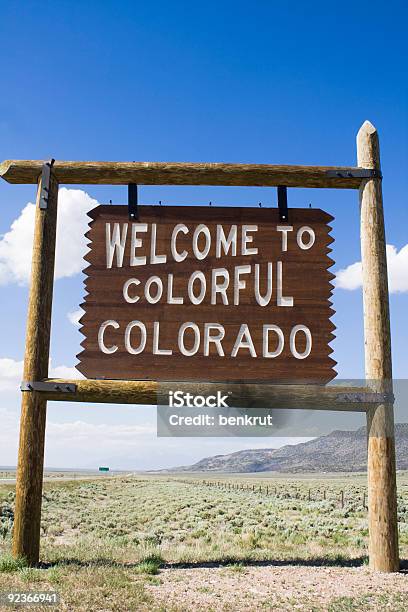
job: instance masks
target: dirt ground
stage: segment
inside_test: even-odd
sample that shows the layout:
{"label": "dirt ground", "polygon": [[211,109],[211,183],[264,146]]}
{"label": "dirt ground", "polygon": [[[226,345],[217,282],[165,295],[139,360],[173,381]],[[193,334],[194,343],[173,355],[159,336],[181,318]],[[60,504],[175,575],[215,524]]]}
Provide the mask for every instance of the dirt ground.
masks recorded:
{"label": "dirt ground", "polygon": [[229,567],[182,569],[164,569],[160,571],[157,584],[150,584],[147,588],[157,604],[162,604],[165,610],[223,611],[288,610],[327,610],[335,612],[345,610],[392,610],[392,612],[408,609],[408,573],[390,574],[372,573],[367,567],[349,568],[340,568],[277,566],[243,567],[238,565]]}

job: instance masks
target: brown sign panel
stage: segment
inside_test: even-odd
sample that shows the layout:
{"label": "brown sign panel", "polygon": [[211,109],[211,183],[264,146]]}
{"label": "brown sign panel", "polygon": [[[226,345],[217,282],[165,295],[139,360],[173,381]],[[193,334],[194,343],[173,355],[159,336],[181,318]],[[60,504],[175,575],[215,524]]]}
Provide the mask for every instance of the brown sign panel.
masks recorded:
{"label": "brown sign panel", "polygon": [[234,207],[140,206],[137,222],[129,221],[127,206],[103,206],[90,211],[90,251],[85,258],[90,264],[86,269],[86,294],[81,331],[85,337],[77,368],[88,378],[190,381],[289,382],[327,383],[336,375],[330,344],[335,327],[329,318],[334,314],[330,301],[333,274],[327,270],[334,264],[328,255],[332,240],[328,223],[334,218],[319,209],[289,209],[289,223],[280,223],[277,209],[238,208]]}

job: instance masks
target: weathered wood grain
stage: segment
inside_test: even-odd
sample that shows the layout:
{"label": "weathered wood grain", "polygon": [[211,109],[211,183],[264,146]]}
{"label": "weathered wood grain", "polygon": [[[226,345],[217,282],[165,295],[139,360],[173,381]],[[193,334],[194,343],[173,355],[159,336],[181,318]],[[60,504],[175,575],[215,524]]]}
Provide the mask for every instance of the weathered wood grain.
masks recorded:
{"label": "weathered wood grain", "polygon": [[[16,485],[16,501],[13,534],[13,552],[16,557],[25,557],[31,566],[39,561],[39,548],[45,429],[46,417],[46,398],[38,392],[22,394],[22,401],[18,463]],[[57,212],[58,184],[51,174],[48,208],[44,210],[39,209],[39,200],[41,189],[41,179],[37,193],[30,292],[29,298],[23,379],[33,381],[40,380],[48,375],[48,370],[55,250]]]}
{"label": "weathered wood grain", "polygon": [[[267,408],[276,407],[302,409],[331,410],[359,412],[365,412],[373,403],[368,401],[350,402],[339,400],[339,396],[359,394],[363,397],[371,395],[371,390],[364,387],[349,387],[337,385],[326,386],[318,385],[298,385],[234,384],[227,388],[233,392],[234,403],[237,407],[250,405],[256,407]],[[74,379],[46,379],[46,381],[60,385],[75,384],[77,388],[75,393],[53,392],[41,392],[46,399],[54,401],[64,401],[106,403],[116,403],[157,406],[158,396],[165,393],[167,388],[173,389],[174,385],[152,381],[137,381]],[[218,390],[225,394],[226,388],[225,384],[209,383],[177,383],[177,388],[197,394],[215,394]]]}
{"label": "weathered wood grain", "polygon": [[[332,188],[358,189],[362,181],[359,177],[348,176],[358,168],[337,166],[302,166],[258,164],[212,163],[141,162],[107,162],[55,161],[54,168],[55,177],[61,184],[98,184],[125,185],[131,183],[147,185],[224,185],[247,186],[275,186],[284,185],[290,187]],[[6,160],[0,166],[0,176],[8,182],[17,184],[36,183],[41,173],[43,160]]]}
{"label": "weathered wood grain", "polygon": [[[362,259],[366,379],[369,385],[376,391],[392,391],[391,335],[390,328],[386,251],[381,180],[377,179],[363,181],[360,190],[361,224],[361,243]],[[389,572],[398,571],[399,567],[395,452],[393,404],[379,404],[367,412],[368,456],[369,555],[371,567],[375,570]],[[358,165],[362,167],[380,169],[380,158],[378,132],[367,120],[360,129],[357,139]]]}
{"label": "weathered wood grain", "polygon": [[[280,225],[277,209],[186,207],[139,207],[139,221],[151,227],[152,223],[157,224],[157,253],[167,253],[168,261],[162,264],[149,264],[151,244],[150,233],[144,234],[143,243],[138,249],[138,256],[146,256],[148,263],[136,267],[129,264],[131,247],[130,238],[126,245],[123,267],[106,268],[106,223],[129,224],[127,206],[100,206],[89,213],[92,219],[89,232],[90,250],[85,259],[91,264],[85,269],[87,294],[83,306],[85,313],[81,319],[84,349],[78,356],[80,363],[77,368],[89,378],[123,379],[127,380],[220,381],[295,383],[326,383],[335,376],[334,361],[331,357],[334,325],[329,319],[334,313],[330,300],[333,287],[330,281],[333,275],[327,270],[333,263],[328,254],[332,240],[328,224],[333,217],[318,209],[290,209],[290,224],[293,228],[286,253],[281,250],[282,237],[275,227]],[[214,239],[206,259],[199,261],[190,254],[193,229],[202,223],[208,227],[214,238],[218,223],[228,232],[232,224],[237,225],[239,236],[244,225],[258,225],[253,241],[260,253],[250,256],[243,255],[216,257]],[[225,329],[224,356],[219,356],[212,344],[209,357],[203,355],[203,338],[197,355],[186,357],[179,351],[177,340],[179,327],[184,322],[193,322],[199,326],[202,336],[205,323],[218,323]],[[261,275],[266,273],[268,261],[273,263],[273,288],[272,301],[265,307],[259,306],[254,298],[254,275],[246,277],[247,287],[241,291],[239,305],[233,305],[234,266],[250,264],[260,263]],[[155,304],[147,302],[142,290],[148,278],[154,275],[160,277],[166,287],[168,273],[174,273],[174,296],[183,296],[184,304],[168,304],[166,288],[162,300]],[[289,346],[290,331],[297,324],[307,325],[313,336],[312,353],[305,359],[299,360],[292,355]],[[279,325],[285,336],[285,346],[282,354],[275,358],[262,357],[262,331],[265,324]],[[125,327],[135,319],[146,325],[148,338],[145,350],[139,355],[128,354],[124,345]],[[232,278],[227,292],[229,303],[224,305],[219,297],[216,305],[210,304],[211,269],[226,268]],[[201,305],[192,305],[187,296],[188,279],[197,269],[203,273],[207,282],[207,293]],[[246,350],[241,350],[235,358],[230,354],[242,323],[248,324],[257,353],[256,359]],[[177,243],[179,252],[188,251],[190,255],[180,264],[172,260],[169,247],[172,230],[180,221],[191,229],[188,235],[180,234]],[[108,320],[116,320],[121,330],[109,330],[106,335],[108,341],[117,345],[119,349],[113,354],[103,354],[98,345],[98,331],[102,323]],[[276,307],[276,263],[282,261],[284,295],[294,296],[294,307]],[[308,224],[316,231],[316,242],[310,250],[301,250],[296,243],[296,231]],[[141,282],[138,303],[128,304],[123,297],[123,284],[134,276]],[[160,323],[160,348],[173,350],[173,355],[154,355],[152,343],[154,321]],[[189,333],[188,345],[193,341]],[[264,280],[262,290],[267,288]]]}

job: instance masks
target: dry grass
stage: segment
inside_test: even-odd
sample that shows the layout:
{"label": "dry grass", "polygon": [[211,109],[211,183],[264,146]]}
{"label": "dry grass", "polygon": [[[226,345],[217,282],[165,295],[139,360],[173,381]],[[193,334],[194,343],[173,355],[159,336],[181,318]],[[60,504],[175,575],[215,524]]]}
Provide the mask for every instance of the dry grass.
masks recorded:
{"label": "dry grass", "polygon": [[[248,572],[267,572],[287,564],[300,573],[328,567],[334,572],[362,572],[366,559],[367,516],[362,504],[364,482],[360,477],[320,481],[316,479],[291,478],[289,483],[277,478],[221,477],[216,480],[263,486],[263,493],[206,486],[197,478],[124,476],[86,481],[72,480],[48,482],[44,488],[42,527],[42,568],[32,569],[13,565],[9,557],[14,492],[12,485],[0,485],[0,502],[3,509],[0,572],[0,591],[9,588],[39,590],[55,589],[61,593],[63,610],[165,610],[200,609],[200,600],[204,601],[204,609],[240,609],[240,599],[248,607],[252,597],[261,608],[272,596],[268,589],[260,596],[242,588],[239,600],[234,596],[234,608],[227,608],[231,599],[225,591],[225,602],[210,577],[220,571],[207,568],[216,565],[235,578],[224,583],[227,592],[229,583],[248,583],[241,577]],[[402,555],[408,558],[408,479],[404,474],[399,481],[400,534]],[[364,592],[358,593],[353,589],[335,610],[362,610]],[[313,600],[313,593],[305,590],[303,609],[328,609],[330,599]],[[290,603],[284,586],[273,606],[278,610]],[[392,587],[393,610],[399,610],[399,583]],[[345,507],[339,504],[339,490],[345,490]],[[377,596],[375,588],[370,586],[369,597]],[[312,502],[307,499],[309,487],[312,492]],[[195,572],[194,585],[188,571]],[[208,576],[201,583],[197,576]],[[326,501],[321,497],[326,487]],[[264,491],[268,483],[269,495]],[[195,599],[188,596],[195,591]]]}

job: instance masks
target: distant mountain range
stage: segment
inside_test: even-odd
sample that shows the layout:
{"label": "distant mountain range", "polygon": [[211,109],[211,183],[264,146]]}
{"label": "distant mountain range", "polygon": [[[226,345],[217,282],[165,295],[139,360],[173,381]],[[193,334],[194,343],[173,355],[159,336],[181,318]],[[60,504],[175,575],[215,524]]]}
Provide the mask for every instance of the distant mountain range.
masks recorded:
{"label": "distant mountain range", "polygon": [[[302,472],[350,472],[365,471],[367,466],[366,460],[367,448],[365,426],[355,431],[344,431],[338,430],[307,442],[294,445],[288,445],[278,449],[256,449],[244,450],[225,455],[221,455],[205,458],[192,465],[178,467],[165,471],[187,472],[229,472],[242,473],[272,471],[297,473]],[[408,469],[408,423],[400,423],[395,425],[397,464],[397,469]]]}

